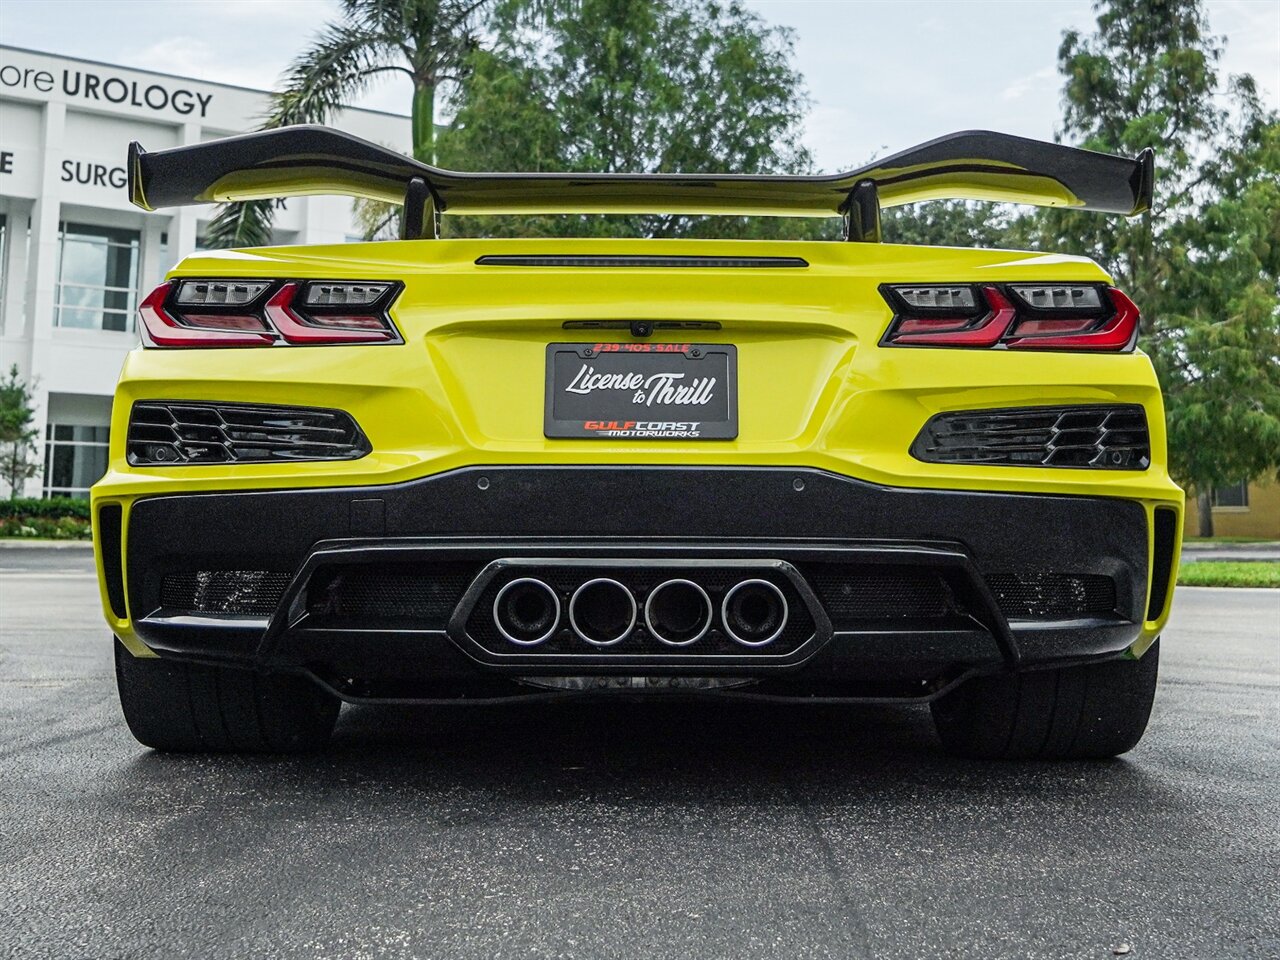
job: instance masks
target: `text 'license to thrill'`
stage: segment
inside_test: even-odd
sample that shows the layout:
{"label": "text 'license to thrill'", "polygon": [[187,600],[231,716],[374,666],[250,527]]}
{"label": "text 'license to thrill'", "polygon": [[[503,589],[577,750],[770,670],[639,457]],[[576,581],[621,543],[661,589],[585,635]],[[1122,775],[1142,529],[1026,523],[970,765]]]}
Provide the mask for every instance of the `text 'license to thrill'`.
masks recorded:
{"label": "text 'license to thrill'", "polygon": [[544,430],[546,437],[654,440],[707,440],[736,438],[738,431],[736,384],[736,347],[726,344],[645,343],[553,343],[548,345]]}

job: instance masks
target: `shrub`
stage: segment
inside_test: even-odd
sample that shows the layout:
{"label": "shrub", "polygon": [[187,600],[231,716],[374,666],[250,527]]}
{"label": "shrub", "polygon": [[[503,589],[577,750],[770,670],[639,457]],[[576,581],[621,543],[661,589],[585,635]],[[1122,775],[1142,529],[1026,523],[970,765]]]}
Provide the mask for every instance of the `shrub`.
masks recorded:
{"label": "shrub", "polygon": [[65,516],[73,517],[87,521],[91,517],[89,500],[64,497],[56,497],[47,499],[29,498],[21,498],[9,500],[0,500],[0,518],[45,517],[54,519]]}
{"label": "shrub", "polygon": [[0,537],[16,537],[62,539],[88,539],[91,535],[91,519],[89,500],[66,498],[36,499],[30,498],[13,500],[0,500]]}

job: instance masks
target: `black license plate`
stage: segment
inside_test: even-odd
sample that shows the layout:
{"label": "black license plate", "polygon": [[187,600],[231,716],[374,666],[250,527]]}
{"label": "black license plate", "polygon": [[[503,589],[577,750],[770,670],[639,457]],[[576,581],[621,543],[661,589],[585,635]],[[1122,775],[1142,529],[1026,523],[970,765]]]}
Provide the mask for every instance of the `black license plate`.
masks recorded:
{"label": "black license plate", "polygon": [[736,346],[725,344],[622,343],[553,343],[548,345],[544,426],[545,436],[555,438],[690,440],[735,439],[738,433],[736,370]]}

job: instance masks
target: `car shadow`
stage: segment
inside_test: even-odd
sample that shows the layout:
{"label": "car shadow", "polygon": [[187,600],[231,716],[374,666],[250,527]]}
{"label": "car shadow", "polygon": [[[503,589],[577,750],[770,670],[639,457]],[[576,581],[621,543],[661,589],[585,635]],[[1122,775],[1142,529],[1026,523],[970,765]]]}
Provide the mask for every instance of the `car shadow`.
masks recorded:
{"label": "car shadow", "polygon": [[257,787],[273,782],[286,792],[359,802],[365,812],[448,805],[450,796],[464,807],[470,798],[548,807],[576,801],[619,806],[687,804],[717,806],[917,804],[924,795],[943,806],[1088,794],[1096,804],[1123,794],[1129,803],[1160,790],[1140,768],[1123,759],[1103,762],[979,762],[950,757],[941,750],[926,707],[877,705],[823,706],[664,701],[651,703],[593,701],[530,705],[449,707],[345,706],[330,746],[322,753],[291,757],[142,754],[132,770],[146,778],[169,780],[179,771]]}

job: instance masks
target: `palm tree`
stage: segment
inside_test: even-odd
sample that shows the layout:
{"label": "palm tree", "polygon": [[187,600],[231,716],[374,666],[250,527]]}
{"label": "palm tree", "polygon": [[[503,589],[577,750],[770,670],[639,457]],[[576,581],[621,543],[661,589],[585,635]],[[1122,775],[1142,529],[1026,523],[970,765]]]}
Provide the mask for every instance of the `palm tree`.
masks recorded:
{"label": "palm tree", "polygon": [[[260,129],[270,129],[294,124],[323,123],[359,95],[380,75],[398,72],[409,76],[413,83],[412,122],[413,157],[426,163],[433,160],[435,132],[434,110],[436,89],[442,84],[458,80],[468,56],[478,45],[479,17],[496,0],[342,0],[342,19],[327,25],[318,38],[294,60],[284,78],[284,89],[272,95],[271,108]],[[268,244],[277,201],[264,200],[222,204],[203,237],[207,247],[255,246]]]}

